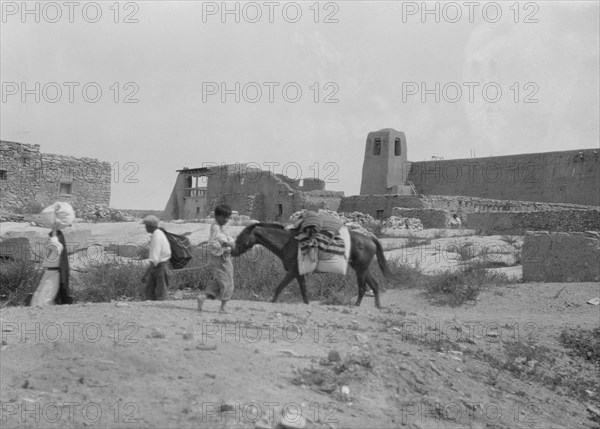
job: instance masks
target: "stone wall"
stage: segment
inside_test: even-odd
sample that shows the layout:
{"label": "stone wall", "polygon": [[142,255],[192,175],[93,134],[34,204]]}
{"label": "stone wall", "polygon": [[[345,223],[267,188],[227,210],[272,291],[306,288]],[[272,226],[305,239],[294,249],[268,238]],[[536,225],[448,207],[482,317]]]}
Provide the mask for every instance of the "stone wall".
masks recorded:
{"label": "stone wall", "polygon": [[392,216],[392,209],[396,207],[413,208],[426,208],[423,199],[415,195],[409,195],[390,194],[386,195],[365,195],[345,197],[341,200],[338,212],[353,212],[357,211],[363,213],[368,214],[376,218],[386,218]]}
{"label": "stone wall", "polygon": [[375,217],[377,213],[383,211],[383,217],[386,218],[392,215],[392,209],[396,207],[403,208],[412,208],[446,210],[463,215],[470,213],[493,211],[514,212],[536,211],[545,210],[550,211],[583,209],[596,211],[597,207],[562,203],[550,203],[526,201],[512,201],[460,196],[430,195],[411,195],[387,194],[385,195],[365,195],[345,197],[341,200],[339,211],[344,212],[359,211]]}
{"label": "stone wall", "polygon": [[460,196],[432,195],[420,195],[425,208],[450,210],[454,213],[462,214],[478,212],[499,211],[516,211],[520,212],[527,211],[554,210],[595,209],[595,206],[591,206],[563,203],[551,203],[527,201],[521,201],[501,200],[484,198]]}
{"label": "stone wall", "polygon": [[392,209],[392,215],[405,218],[416,218],[421,220],[423,228],[450,228],[450,222],[453,213],[449,210],[431,209],[414,209],[397,207]]}
{"label": "stone wall", "polygon": [[562,232],[552,233],[544,232],[530,232],[525,235],[522,251],[523,271],[523,281],[550,282],[600,282],[600,266],[598,262],[600,258],[600,234],[596,232],[588,232],[566,233]]}
{"label": "stone wall", "polygon": [[507,233],[521,234],[526,230],[557,231],[568,232],[577,231],[600,230],[600,210],[556,210],[552,211],[508,212],[469,213],[462,217],[464,227],[478,230],[482,230],[487,233]]}
{"label": "stone wall", "polygon": [[110,202],[111,182],[111,167],[109,163],[89,158],[79,158],[68,156],[39,153],[39,145],[22,144],[13,142],[0,141],[0,192],[3,196],[0,200],[0,208],[5,210],[25,212],[36,212],[57,201],[63,201],[71,203],[76,211],[99,204],[108,206]]}

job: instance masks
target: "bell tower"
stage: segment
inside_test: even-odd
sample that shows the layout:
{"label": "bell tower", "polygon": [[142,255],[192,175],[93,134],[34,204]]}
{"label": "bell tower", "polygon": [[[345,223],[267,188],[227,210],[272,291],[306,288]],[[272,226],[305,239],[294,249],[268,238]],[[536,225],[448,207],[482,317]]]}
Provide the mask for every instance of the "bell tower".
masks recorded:
{"label": "bell tower", "polygon": [[[374,195],[404,193],[405,184],[408,172],[410,166],[407,160],[407,145],[405,133],[390,128],[386,128],[381,130],[370,132],[367,137],[365,148],[360,194],[363,195]],[[408,193],[410,193],[410,187],[408,187]]]}

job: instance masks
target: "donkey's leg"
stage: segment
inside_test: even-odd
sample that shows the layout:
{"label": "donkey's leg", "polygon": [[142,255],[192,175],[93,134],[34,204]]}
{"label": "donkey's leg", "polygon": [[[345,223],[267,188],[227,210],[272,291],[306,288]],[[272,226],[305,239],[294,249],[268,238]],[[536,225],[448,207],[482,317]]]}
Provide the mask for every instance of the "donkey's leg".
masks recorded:
{"label": "donkey's leg", "polygon": [[299,284],[300,290],[303,300],[305,304],[309,304],[309,301],[307,292],[307,288],[308,280],[306,275],[297,275],[296,278]]}
{"label": "donkey's leg", "polygon": [[271,302],[273,302],[273,303],[277,301],[278,297],[285,287],[298,275],[297,270],[292,270],[288,271],[283,279],[279,284],[276,289],[273,297]]}
{"label": "donkey's leg", "polygon": [[356,272],[358,287],[358,297],[355,306],[360,306],[362,300],[366,291],[366,286],[365,282],[366,278],[366,271],[361,271],[359,268]]}
{"label": "donkey's leg", "polygon": [[379,296],[379,286],[375,279],[374,278],[370,273],[369,271],[366,271],[366,283],[370,286],[373,291],[374,295],[375,304],[378,309],[381,309],[381,306]]}

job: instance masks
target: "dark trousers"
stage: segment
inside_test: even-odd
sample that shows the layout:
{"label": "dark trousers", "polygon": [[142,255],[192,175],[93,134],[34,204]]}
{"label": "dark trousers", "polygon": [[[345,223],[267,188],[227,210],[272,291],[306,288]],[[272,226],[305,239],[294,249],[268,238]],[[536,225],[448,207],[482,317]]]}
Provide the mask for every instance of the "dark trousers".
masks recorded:
{"label": "dark trousers", "polygon": [[145,300],[164,300],[168,299],[168,293],[169,285],[172,275],[172,271],[169,261],[158,264],[156,267],[151,268],[147,276],[145,291]]}

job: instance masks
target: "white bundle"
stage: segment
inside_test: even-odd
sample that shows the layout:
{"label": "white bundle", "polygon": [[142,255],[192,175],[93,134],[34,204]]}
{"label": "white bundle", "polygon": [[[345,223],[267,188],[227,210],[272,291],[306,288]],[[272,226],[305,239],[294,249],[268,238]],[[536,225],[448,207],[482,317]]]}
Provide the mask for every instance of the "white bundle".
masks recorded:
{"label": "white bundle", "polygon": [[73,208],[68,202],[57,202],[45,208],[41,213],[43,225],[51,229],[55,228],[60,229],[71,226],[75,219],[75,213]]}

